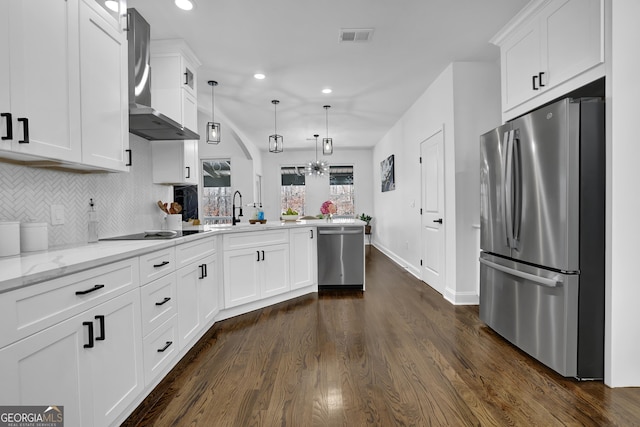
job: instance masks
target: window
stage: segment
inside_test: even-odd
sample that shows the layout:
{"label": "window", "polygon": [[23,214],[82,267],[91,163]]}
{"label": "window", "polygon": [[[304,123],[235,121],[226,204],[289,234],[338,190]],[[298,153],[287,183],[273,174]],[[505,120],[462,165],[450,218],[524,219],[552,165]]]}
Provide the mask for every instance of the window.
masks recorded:
{"label": "window", "polygon": [[338,215],[355,215],[353,166],[330,166],[330,195],[331,199],[336,205]]}
{"label": "window", "polygon": [[285,212],[290,208],[295,211],[297,211],[299,215],[305,215],[304,211],[305,203],[305,177],[303,173],[304,167],[302,166],[281,167],[281,212]]}
{"label": "window", "polygon": [[232,212],[232,200],[230,160],[203,160],[202,164],[203,178],[203,212],[202,214],[205,224],[214,224],[231,223]]}

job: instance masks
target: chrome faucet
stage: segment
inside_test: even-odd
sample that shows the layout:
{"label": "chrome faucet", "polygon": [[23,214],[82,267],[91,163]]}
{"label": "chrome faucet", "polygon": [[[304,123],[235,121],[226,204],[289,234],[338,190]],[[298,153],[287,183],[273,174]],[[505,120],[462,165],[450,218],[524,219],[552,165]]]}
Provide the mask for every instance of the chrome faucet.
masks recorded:
{"label": "chrome faucet", "polygon": [[235,225],[240,222],[240,219],[235,217],[236,209],[235,201],[236,199],[236,193],[240,198],[239,212],[238,217],[239,217],[243,216],[242,207],[242,196],[240,192],[239,191],[235,191],[232,202],[232,225]]}

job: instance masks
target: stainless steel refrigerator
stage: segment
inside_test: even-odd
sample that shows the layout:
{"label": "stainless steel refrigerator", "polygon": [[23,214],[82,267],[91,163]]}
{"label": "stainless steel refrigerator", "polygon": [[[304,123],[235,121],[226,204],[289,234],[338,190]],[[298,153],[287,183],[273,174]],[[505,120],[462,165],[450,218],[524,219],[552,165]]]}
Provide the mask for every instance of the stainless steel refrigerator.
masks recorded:
{"label": "stainless steel refrigerator", "polygon": [[481,189],[480,319],[501,336],[563,376],[590,379],[602,378],[604,374],[604,297],[605,157],[604,101],[598,98],[566,98],[516,119],[481,136]]}

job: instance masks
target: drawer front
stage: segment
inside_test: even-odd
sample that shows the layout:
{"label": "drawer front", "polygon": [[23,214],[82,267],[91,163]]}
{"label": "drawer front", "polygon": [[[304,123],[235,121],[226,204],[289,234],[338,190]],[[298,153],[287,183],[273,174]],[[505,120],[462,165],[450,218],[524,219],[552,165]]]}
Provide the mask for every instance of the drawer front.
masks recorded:
{"label": "drawer front", "polygon": [[92,269],[82,272],[33,285],[3,294],[0,300],[0,322],[3,332],[0,336],[0,348],[18,340],[64,320],[139,286],[138,258],[133,258]]}
{"label": "drawer front", "polygon": [[223,235],[224,250],[252,248],[263,245],[287,243],[289,242],[289,230],[285,229],[283,230],[272,230],[257,232],[253,231],[236,233],[231,233]]}
{"label": "drawer front", "polygon": [[176,314],[143,339],[144,370],[145,386],[149,386],[157,377],[168,370],[173,364],[178,352],[177,316]]}
{"label": "drawer front", "polygon": [[217,240],[217,236],[213,236],[208,238],[200,239],[196,241],[176,246],[176,258],[177,268],[183,267],[202,258],[212,254],[216,252]]}
{"label": "drawer front", "polygon": [[143,285],[159,278],[174,271],[175,271],[175,247],[165,249],[140,256],[140,283]]}
{"label": "drawer front", "polygon": [[163,323],[176,314],[177,310],[176,306],[177,300],[176,273],[174,272],[141,287],[142,319],[142,330],[143,336],[146,336]]}

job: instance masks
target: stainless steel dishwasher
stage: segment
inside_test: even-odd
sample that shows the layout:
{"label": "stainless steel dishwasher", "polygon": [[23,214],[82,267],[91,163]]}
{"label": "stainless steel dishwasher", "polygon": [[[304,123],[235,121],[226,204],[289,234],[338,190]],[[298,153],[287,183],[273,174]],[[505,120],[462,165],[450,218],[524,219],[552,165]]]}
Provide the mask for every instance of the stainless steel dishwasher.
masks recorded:
{"label": "stainless steel dishwasher", "polygon": [[331,227],[318,227],[318,285],[320,289],[342,288],[363,289],[364,281],[364,227],[358,226],[333,226]]}

